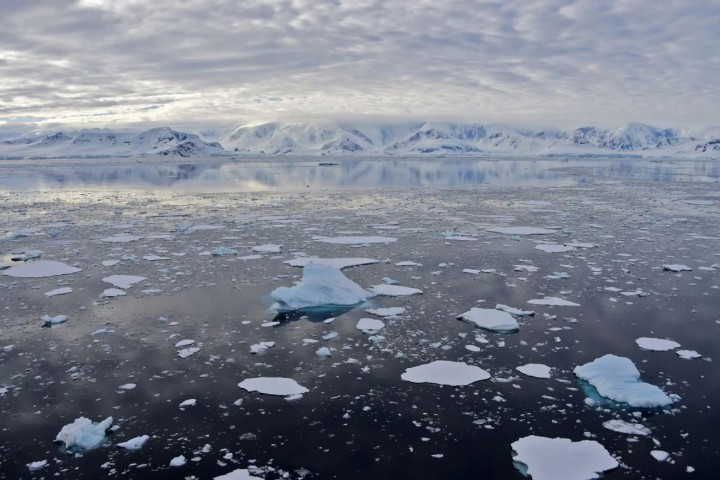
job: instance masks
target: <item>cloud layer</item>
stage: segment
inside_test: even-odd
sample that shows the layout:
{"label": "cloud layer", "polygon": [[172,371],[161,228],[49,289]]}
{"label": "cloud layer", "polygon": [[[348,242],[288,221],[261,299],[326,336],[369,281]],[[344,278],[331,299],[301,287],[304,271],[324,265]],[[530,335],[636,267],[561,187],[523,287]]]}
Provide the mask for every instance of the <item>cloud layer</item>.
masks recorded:
{"label": "cloud layer", "polygon": [[716,0],[576,0],[499,1],[463,0],[440,2],[433,0],[201,0],[172,1],[110,0],[4,0],[0,31],[0,124],[50,122],[96,125],[139,122],[250,122],[285,117],[379,115],[474,119],[539,124],[572,125],[587,123],[613,124],[633,120],[665,125],[715,125],[720,107],[720,3]]}

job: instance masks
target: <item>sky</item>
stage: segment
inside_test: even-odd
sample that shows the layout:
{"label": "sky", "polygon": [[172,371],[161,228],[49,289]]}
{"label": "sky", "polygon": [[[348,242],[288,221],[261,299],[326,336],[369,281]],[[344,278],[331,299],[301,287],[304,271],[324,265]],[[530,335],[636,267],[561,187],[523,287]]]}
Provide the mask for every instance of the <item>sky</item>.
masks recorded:
{"label": "sky", "polygon": [[720,124],[720,0],[335,0],[3,0],[0,21],[0,127],[11,128],[24,125],[73,125],[87,128],[154,124],[174,125],[249,124],[286,119],[300,122],[306,118],[401,118],[499,122],[531,126],[577,127],[583,125],[612,126],[633,121],[668,127],[698,127]]}

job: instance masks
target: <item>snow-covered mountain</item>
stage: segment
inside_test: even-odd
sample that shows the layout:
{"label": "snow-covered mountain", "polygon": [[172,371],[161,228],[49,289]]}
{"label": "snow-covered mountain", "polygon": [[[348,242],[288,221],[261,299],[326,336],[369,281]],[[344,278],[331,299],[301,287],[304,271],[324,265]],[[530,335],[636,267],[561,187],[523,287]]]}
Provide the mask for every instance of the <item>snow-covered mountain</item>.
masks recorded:
{"label": "snow-covered mountain", "polygon": [[96,131],[58,132],[52,135],[36,135],[0,142],[0,157],[41,157],[45,158],[76,157],[130,157],[163,156],[181,157],[225,155],[227,153],[219,143],[205,142],[198,135],[179,132],[166,127],[153,129],[139,133],[127,133],[107,131]]}
{"label": "snow-covered mountain", "polygon": [[199,157],[228,155],[309,156],[460,156],[547,156],[562,155],[585,156],[620,156],[720,158],[720,135],[713,129],[687,134],[680,131],[633,123],[613,129],[605,129],[588,126],[569,131],[520,129],[497,124],[438,122],[341,122],[317,121],[303,123],[275,122],[229,129],[222,133],[210,130],[202,130],[204,139],[195,134],[178,132],[169,128],[157,128],[140,133],[121,133],[106,131],[59,132],[52,135],[36,135],[0,141],[0,157],[33,157],[148,156]]}

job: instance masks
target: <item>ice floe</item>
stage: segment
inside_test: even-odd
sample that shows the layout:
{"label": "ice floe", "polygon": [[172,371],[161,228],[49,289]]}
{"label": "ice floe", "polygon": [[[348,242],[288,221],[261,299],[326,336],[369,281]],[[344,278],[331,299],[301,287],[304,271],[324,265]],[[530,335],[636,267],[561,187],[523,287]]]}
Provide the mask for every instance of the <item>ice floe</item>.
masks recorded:
{"label": "ice floe", "polygon": [[654,338],[644,337],[640,337],[635,340],[636,344],[641,348],[646,350],[657,351],[667,351],[675,349],[680,347],[681,345],[673,340]]}
{"label": "ice floe", "polygon": [[42,326],[47,328],[56,326],[66,322],[69,318],[65,315],[58,315],[53,317],[49,315],[44,315],[40,318],[43,322]]}
{"label": "ice floe", "polygon": [[115,444],[119,448],[129,450],[137,450],[142,448],[146,443],[149,439],[149,435],[142,435],[121,443]]}
{"label": "ice floe", "polygon": [[179,404],[179,407],[182,408],[186,407],[195,406],[197,403],[197,399],[191,398],[192,399],[187,399],[183,401]]}
{"label": "ice floe", "polygon": [[677,350],[675,353],[679,356],[684,359],[693,359],[700,358],[703,356],[694,350]]}
{"label": "ice floe", "polygon": [[262,245],[253,246],[251,250],[254,252],[263,253],[282,253],[282,245],[274,244],[264,244]]}
{"label": "ice floe", "polygon": [[37,461],[26,464],[27,467],[29,471],[38,471],[46,467],[48,464],[47,460],[40,460],[42,461]]}
{"label": "ice floe", "polygon": [[548,366],[543,364],[530,363],[522,366],[516,367],[516,370],[528,376],[539,378],[550,378],[552,368]]}
{"label": "ice floe", "polygon": [[542,251],[550,253],[562,253],[576,250],[575,247],[569,245],[553,244],[539,244],[535,246],[535,248]]}
{"label": "ice floe", "polygon": [[489,232],[506,234],[513,235],[546,235],[556,233],[556,230],[553,230],[544,228],[524,226],[511,226],[507,227],[492,227],[484,229]]}
{"label": "ice floe", "polygon": [[65,425],[57,435],[55,439],[56,443],[63,444],[65,449],[69,452],[73,452],[92,449],[102,445],[106,440],[106,435],[113,422],[113,418],[109,417],[100,422],[94,422],[85,417],[79,417],[73,423]]}
{"label": "ice floe", "polygon": [[397,238],[393,237],[379,236],[338,236],[334,237],[316,236],[312,238],[316,241],[329,244],[348,245],[382,244],[387,244],[396,242]]}
{"label": "ice floe", "polygon": [[442,385],[457,386],[463,386],[471,384],[475,382],[489,379],[491,377],[489,373],[479,367],[460,362],[440,360],[429,363],[409,368],[401,375],[401,379],[407,381],[415,383],[430,383]]}
{"label": "ice floe", "polygon": [[168,465],[171,467],[180,467],[185,465],[187,461],[186,457],[183,455],[179,455],[179,456],[172,458]]}
{"label": "ice floe", "polygon": [[271,341],[264,341],[250,346],[250,350],[251,354],[264,354],[269,348],[273,348],[275,346],[275,342]]}
{"label": "ice floe", "polygon": [[585,440],[574,442],[566,438],[553,438],[531,435],[512,442],[511,447],[514,452],[513,460],[525,466],[521,470],[535,480],[589,480],[598,478],[600,473],[616,468],[619,464],[600,443],[590,440]]}
{"label": "ice floe", "polygon": [[304,267],[312,263],[330,266],[339,269],[343,269],[349,267],[380,263],[379,260],[367,258],[331,258],[309,257],[299,257],[283,262],[291,266]]}
{"label": "ice floe", "polygon": [[200,351],[200,347],[191,347],[183,349],[177,351],[177,353],[178,357],[182,358],[186,358]]}
{"label": "ice floe", "polygon": [[514,332],[519,330],[519,324],[512,315],[502,310],[488,309],[473,307],[473,308],[457,317],[459,319],[484,329],[499,332]]}
{"label": "ice floe", "polygon": [[49,277],[72,274],[83,270],[60,262],[49,260],[39,260],[37,261],[29,262],[22,265],[12,267],[3,271],[2,275],[19,278],[42,278]]}
{"label": "ice floe", "polygon": [[62,287],[44,293],[45,297],[50,297],[67,294],[72,293],[73,289],[69,287]]}
{"label": "ice floe", "polygon": [[667,264],[663,265],[663,271],[680,272],[687,271],[691,271],[693,270],[689,267],[685,265],[679,264]]}
{"label": "ice floe", "polygon": [[309,390],[299,384],[293,379],[281,377],[257,377],[244,380],[237,385],[250,392],[258,392],[264,394],[283,396],[296,395],[307,393]]}
{"label": "ice floe", "polygon": [[237,469],[229,473],[214,477],[214,480],[263,480],[261,477],[252,476],[247,469]]}
{"label": "ice floe", "polygon": [[337,268],[327,265],[311,263],[304,267],[302,279],[300,283],[292,287],[280,287],[274,290],[271,294],[272,299],[276,302],[272,307],[279,311],[290,311],[322,306],[351,306],[364,302],[375,295],[371,292],[367,291],[348,278]]}
{"label": "ice floe", "polygon": [[380,284],[380,285],[371,286],[371,290],[374,294],[384,296],[391,296],[395,297],[400,296],[408,296],[412,295],[421,294],[424,292],[422,290],[414,288],[396,285]]}
{"label": "ice floe", "polygon": [[646,436],[651,434],[651,430],[647,427],[643,425],[636,423],[632,423],[621,420],[615,420],[617,419],[603,422],[603,426],[608,429],[617,432],[631,435],[635,435]]}
{"label": "ice floe", "polygon": [[652,450],[650,453],[653,458],[660,462],[664,462],[668,460],[670,456],[668,452],[661,450]]}
{"label": "ice floe", "polygon": [[630,359],[610,354],[606,354],[586,364],[578,366],[574,369],[575,375],[591,384],[598,392],[602,396],[615,401],[626,403],[633,407],[649,408],[658,407],[664,407],[672,404],[673,400],[658,387],[654,385],[640,381],[640,373]]}
{"label": "ice floe", "polygon": [[122,234],[117,234],[112,236],[101,238],[101,241],[112,243],[127,243],[136,241],[142,239],[138,236],[125,233],[120,233]]}
{"label": "ice floe", "polygon": [[122,296],[126,296],[127,294],[125,291],[117,288],[110,288],[103,291],[100,296],[102,298],[113,298]]}
{"label": "ice floe", "polygon": [[361,318],[357,323],[356,328],[362,331],[367,334],[375,334],[385,326],[385,323],[379,320],[370,318]]}
{"label": "ice floe", "polygon": [[407,309],[404,307],[388,307],[386,308],[366,309],[365,311],[371,314],[376,315],[382,317],[391,317],[403,315]]}
{"label": "ice floe", "polygon": [[516,308],[501,304],[496,304],[495,309],[503,311],[512,315],[519,316],[534,316],[536,312],[532,311],[527,311]]}
{"label": "ice floe", "polygon": [[118,288],[123,289],[127,289],[131,287],[135,284],[140,282],[146,280],[146,277],[127,275],[114,275],[103,278],[102,281],[109,283]]}
{"label": "ice floe", "polygon": [[556,297],[544,297],[540,299],[533,299],[528,301],[527,303],[532,304],[538,305],[557,306],[580,306],[580,304]]}

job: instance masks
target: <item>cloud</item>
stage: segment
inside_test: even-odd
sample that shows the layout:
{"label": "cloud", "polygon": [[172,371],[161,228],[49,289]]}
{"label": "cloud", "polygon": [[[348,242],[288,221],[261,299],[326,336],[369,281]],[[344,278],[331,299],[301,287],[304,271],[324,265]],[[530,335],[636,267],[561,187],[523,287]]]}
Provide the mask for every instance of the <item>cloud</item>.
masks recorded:
{"label": "cloud", "polygon": [[45,118],[52,122],[97,123],[99,112],[104,122],[248,121],[286,116],[359,114],[433,116],[565,125],[619,123],[634,120],[665,125],[691,125],[715,123],[720,100],[720,56],[716,47],[720,42],[720,6],[717,1],[581,0],[414,1],[396,0],[261,0],[229,1],[50,0],[40,1],[4,0],[0,32],[0,120],[21,117]]}

